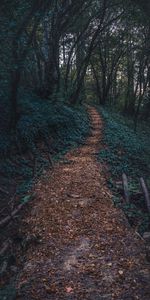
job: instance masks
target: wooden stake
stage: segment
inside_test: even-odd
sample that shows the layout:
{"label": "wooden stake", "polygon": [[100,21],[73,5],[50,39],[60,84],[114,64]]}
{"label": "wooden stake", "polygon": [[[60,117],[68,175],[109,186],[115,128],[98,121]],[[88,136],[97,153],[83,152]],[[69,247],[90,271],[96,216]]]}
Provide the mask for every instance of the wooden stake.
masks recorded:
{"label": "wooden stake", "polygon": [[130,201],[129,196],[128,181],[127,177],[125,173],[123,173],[122,176],[122,180],[124,192],[126,204],[127,203],[131,202]]}
{"label": "wooden stake", "polygon": [[141,176],[140,181],[141,186],[145,199],[148,210],[149,214],[150,212],[150,198],[148,190],[145,182],[143,178]]}

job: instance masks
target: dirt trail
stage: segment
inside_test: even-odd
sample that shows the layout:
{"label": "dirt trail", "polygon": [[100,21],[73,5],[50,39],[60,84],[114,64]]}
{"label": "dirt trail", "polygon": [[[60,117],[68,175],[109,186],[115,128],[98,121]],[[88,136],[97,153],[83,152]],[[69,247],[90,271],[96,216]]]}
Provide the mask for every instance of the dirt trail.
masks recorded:
{"label": "dirt trail", "polygon": [[53,172],[46,172],[42,179],[38,183],[35,188],[36,198],[33,204],[32,209],[24,219],[22,231],[27,235],[37,235],[40,239],[40,243],[31,243],[26,255],[25,260],[24,267],[18,281],[18,299],[26,300],[39,299],[65,299],[71,300],[85,299],[94,300],[109,299],[125,299],[129,300],[134,299],[146,300],[150,299],[150,293],[148,281],[149,277],[148,265],[145,260],[145,255],[143,251],[143,244],[135,234],[128,228],[127,223],[121,211],[113,207],[111,198],[113,197],[106,185],[103,167],[96,159],[95,155],[101,146],[102,122],[95,108],[89,108],[89,112],[91,117],[91,135],[87,140],[85,145],[68,153],[63,160],[56,165]]}

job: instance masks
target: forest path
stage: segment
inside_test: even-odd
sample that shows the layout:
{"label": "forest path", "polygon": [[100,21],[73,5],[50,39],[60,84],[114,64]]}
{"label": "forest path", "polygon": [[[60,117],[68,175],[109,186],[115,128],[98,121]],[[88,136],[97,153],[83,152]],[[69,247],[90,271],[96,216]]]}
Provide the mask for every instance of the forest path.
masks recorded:
{"label": "forest path", "polygon": [[46,172],[42,179],[38,183],[35,188],[36,198],[33,203],[32,208],[24,219],[21,231],[30,236],[38,236],[40,243],[31,243],[26,253],[24,267],[17,282],[18,290],[18,295],[17,299],[40,299],[51,299],[55,300],[60,299],[76,300],[81,299],[98,300],[105,299],[110,300],[115,299],[122,300],[141,299],[146,300],[150,299],[150,293],[148,280],[149,276],[148,265],[146,264],[143,252],[143,244],[128,227],[123,214],[120,210],[113,207],[111,193],[107,187],[102,164],[98,163],[95,156],[101,146],[101,139],[103,123],[95,108],[89,108],[89,112],[91,120],[91,134],[84,145],[68,153],[60,163],[56,164],[53,172]]}

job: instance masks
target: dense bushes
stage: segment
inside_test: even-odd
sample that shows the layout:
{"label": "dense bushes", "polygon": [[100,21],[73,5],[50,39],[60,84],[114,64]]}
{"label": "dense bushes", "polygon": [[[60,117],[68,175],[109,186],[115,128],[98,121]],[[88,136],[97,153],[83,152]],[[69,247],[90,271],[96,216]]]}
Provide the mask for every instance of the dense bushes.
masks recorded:
{"label": "dense bushes", "polygon": [[89,128],[88,117],[84,108],[83,107],[77,108],[72,108],[62,103],[58,104],[38,98],[34,95],[29,95],[25,94],[20,98],[19,105],[19,113],[16,131],[11,135],[1,134],[0,139],[0,157],[1,155],[0,166],[1,172],[0,174],[2,186],[8,185],[8,180],[10,179],[10,186],[14,184],[13,179],[14,177],[16,181],[20,181],[17,187],[17,192],[21,193],[25,193],[27,189],[31,186],[33,174],[33,166],[34,162],[32,160],[36,159],[38,163],[36,169],[37,175],[40,175],[44,167],[49,166],[49,162],[45,153],[48,152],[52,155],[53,160],[57,159],[71,147],[75,146],[82,141],[88,132]]}
{"label": "dense bushes", "polygon": [[111,171],[115,176],[120,177],[123,172],[127,173],[127,175],[136,177],[137,176],[142,176],[146,177],[149,175],[150,167],[150,158],[149,154],[150,142],[148,132],[148,127],[143,127],[135,134],[134,130],[130,127],[130,122],[128,121],[120,115],[109,111],[104,109],[100,109],[104,118],[105,122],[104,139],[105,143],[109,146],[101,150],[100,154],[100,158],[107,161],[111,167]]}
{"label": "dense bushes", "polygon": [[24,95],[21,100],[19,104],[19,109],[18,120],[16,128],[16,131],[13,136],[1,134],[0,139],[1,139],[1,143],[0,151],[1,155],[8,154],[10,153],[10,144],[12,149],[13,142],[21,145],[23,151],[24,150],[31,149],[38,140],[43,137],[53,139],[55,144],[59,139],[64,142],[79,141],[86,132],[88,128],[86,116],[83,108],[78,109],[74,109],[67,106],[63,104],[55,104],[47,100],[42,100],[32,95]]}

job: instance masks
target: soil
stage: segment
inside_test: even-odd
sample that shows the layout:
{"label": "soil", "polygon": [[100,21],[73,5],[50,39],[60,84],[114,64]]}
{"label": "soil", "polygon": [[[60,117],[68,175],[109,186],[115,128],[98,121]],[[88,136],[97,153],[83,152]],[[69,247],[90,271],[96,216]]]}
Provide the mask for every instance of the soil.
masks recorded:
{"label": "soil", "polygon": [[123,213],[120,209],[114,207],[112,201],[112,195],[106,184],[106,168],[96,160],[96,155],[102,146],[102,133],[103,123],[98,113],[95,108],[88,108],[91,120],[91,133],[84,145],[67,153],[65,157],[59,162],[55,166],[53,171],[46,171],[42,178],[37,183],[34,191],[36,195],[31,208],[23,218],[20,230],[20,235],[24,235],[30,239],[35,238],[34,242],[30,243],[23,257],[18,257],[18,264],[24,259],[23,267],[17,281],[18,300],[34,300],[56,299],[78,300],[82,299],[95,300],[109,299],[128,300],[137,299],[150,300],[150,264],[146,261],[145,246],[143,242],[130,227]]}

